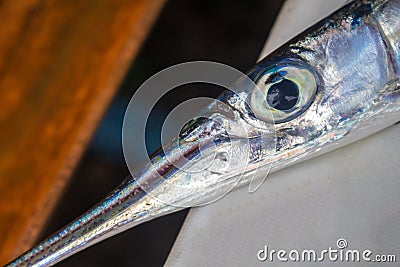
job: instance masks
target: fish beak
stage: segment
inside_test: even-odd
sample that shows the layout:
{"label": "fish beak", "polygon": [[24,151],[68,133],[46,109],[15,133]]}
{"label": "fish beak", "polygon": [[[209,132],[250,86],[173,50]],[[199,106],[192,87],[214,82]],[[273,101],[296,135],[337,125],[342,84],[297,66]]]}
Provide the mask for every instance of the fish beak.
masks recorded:
{"label": "fish beak", "polygon": [[251,179],[257,172],[268,173],[269,165],[264,163],[268,153],[275,151],[274,142],[269,142],[264,130],[256,130],[243,118],[243,114],[234,107],[228,104],[221,98],[208,107],[200,116],[191,120],[185,124],[178,135],[149,157],[145,164],[131,172],[130,176],[101,202],[86,213],[39,245],[10,264],[10,266],[19,266],[28,262],[35,266],[44,266],[57,263],[65,258],[98,242],[148,220],[188,207],[208,203],[221,197],[240,184]]}

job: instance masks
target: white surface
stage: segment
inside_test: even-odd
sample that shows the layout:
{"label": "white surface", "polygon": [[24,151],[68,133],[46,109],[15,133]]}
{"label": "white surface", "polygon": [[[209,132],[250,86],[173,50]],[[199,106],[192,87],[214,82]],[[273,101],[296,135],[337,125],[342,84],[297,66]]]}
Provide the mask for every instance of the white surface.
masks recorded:
{"label": "white surface", "polygon": [[343,0],[286,0],[275,22],[264,48],[260,55],[260,59],[261,59],[290,39],[300,33],[305,29],[327,16],[337,9],[342,6],[345,1]]}
{"label": "white surface", "polygon": [[[252,194],[248,194],[248,188],[244,187],[232,192],[221,200],[207,206],[191,209],[166,264],[170,266],[238,266],[271,265],[276,266],[299,265],[299,263],[283,263],[276,260],[263,262],[257,260],[257,252],[266,245],[271,249],[299,250],[306,249],[314,249],[318,251],[331,247],[336,249],[336,239],[345,238],[348,243],[348,249],[371,250],[376,254],[396,254],[398,263],[400,259],[400,223],[400,177],[399,173],[400,159],[397,151],[400,151],[400,125],[396,125],[384,131],[345,147],[270,175],[258,191]],[[330,1],[312,0],[288,0],[276,22],[265,51],[275,48],[295,34],[326,15],[342,4],[341,0]],[[362,266],[366,263],[350,263],[324,261],[323,266]],[[395,266],[386,262],[385,266]],[[311,265],[307,262],[303,266]]]}

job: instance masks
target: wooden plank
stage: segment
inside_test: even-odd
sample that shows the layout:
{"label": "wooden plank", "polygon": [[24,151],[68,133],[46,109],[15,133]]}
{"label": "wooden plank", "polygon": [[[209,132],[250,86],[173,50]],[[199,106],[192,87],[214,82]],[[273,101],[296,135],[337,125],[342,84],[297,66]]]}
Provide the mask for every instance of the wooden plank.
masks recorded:
{"label": "wooden plank", "polygon": [[33,0],[19,1],[5,0],[0,2],[0,97],[0,264],[4,264],[33,245],[36,237],[81,155],[92,133],[163,4],[164,0],[97,0],[90,1],[68,0],[47,1]]}

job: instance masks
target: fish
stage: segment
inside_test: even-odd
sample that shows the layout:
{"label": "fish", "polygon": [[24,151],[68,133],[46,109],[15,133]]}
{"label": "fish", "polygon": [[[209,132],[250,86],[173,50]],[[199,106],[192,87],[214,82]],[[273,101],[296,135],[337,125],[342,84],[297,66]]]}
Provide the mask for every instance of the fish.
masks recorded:
{"label": "fish", "polygon": [[185,125],[177,138],[172,140],[150,156],[150,160],[131,172],[131,176],[92,209],[12,262],[7,266],[50,266],[98,242],[151,219],[185,208],[214,201],[234,188],[254,182],[256,177],[261,176],[261,183],[266,174],[344,146],[392,125],[400,120],[400,21],[397,17],[400,10],[400,0],[357,0],[347,2],[343,7],[303,32],[273,52],[261,61],[227,90],[198,116]]}

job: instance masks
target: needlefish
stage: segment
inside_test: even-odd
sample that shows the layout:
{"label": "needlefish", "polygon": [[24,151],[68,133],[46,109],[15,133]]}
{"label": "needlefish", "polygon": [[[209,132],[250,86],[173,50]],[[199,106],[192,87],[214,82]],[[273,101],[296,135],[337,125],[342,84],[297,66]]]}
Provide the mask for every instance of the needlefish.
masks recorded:
{"label": "needlefish", "polygon": [[[400,115],[400,0],[357,0],[347,2],[339,9],[292,39],[259,62],[242,78],[220,96],[197,117],[189,121],[181,130],[178,137],[150,156],[149,161],[135,169],[128,178],[102,201],[87,212],[12,262],[7,266],[50,266],[100,241],[151,219],[214,199],[231,188],[250,183],[256,176],[282,168],[340,147],[374,133],[399,121]],[[242,81],[250,79],[254,86]]]}

